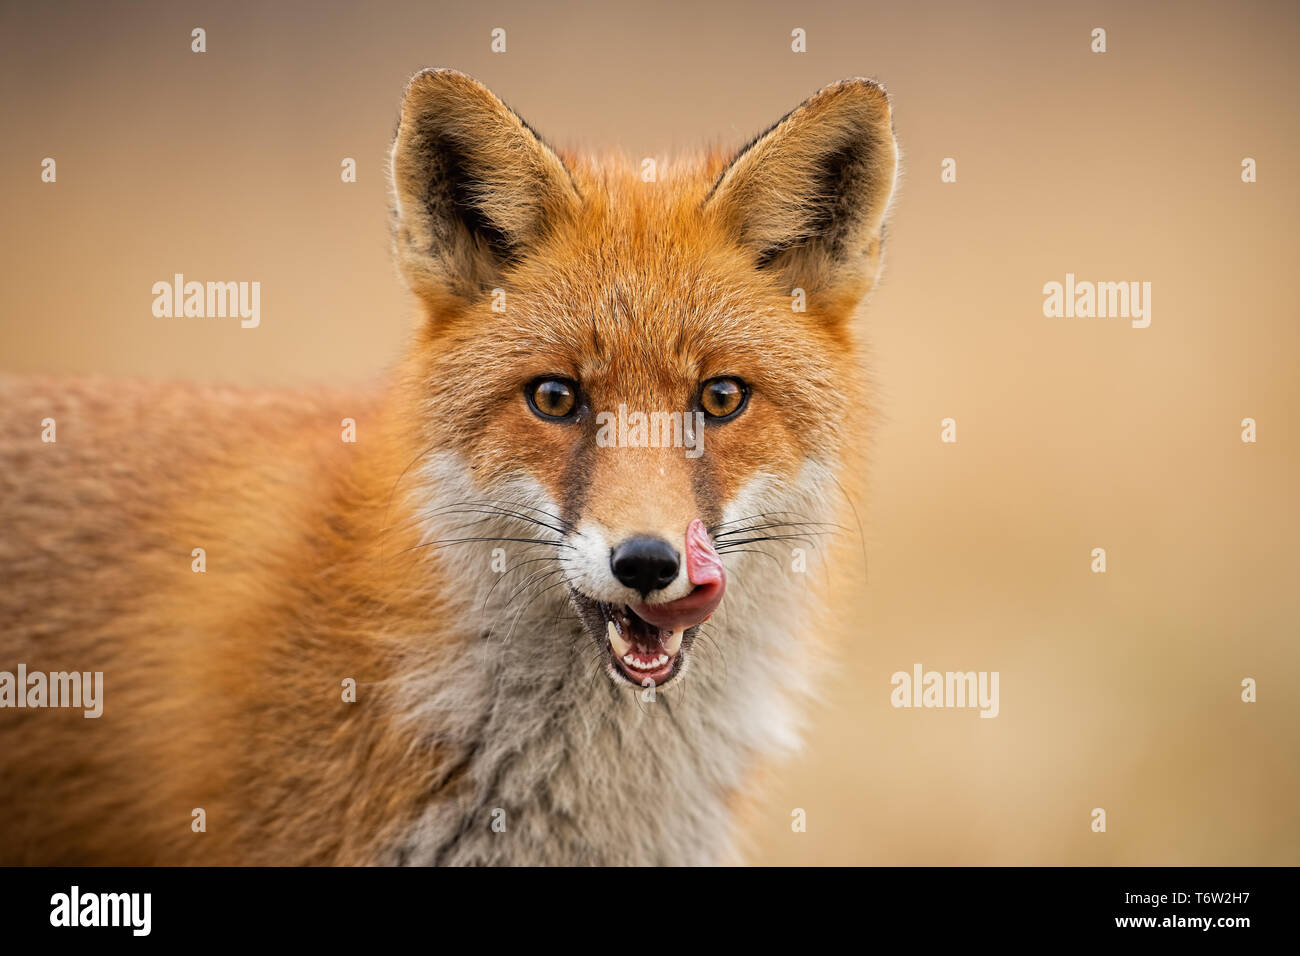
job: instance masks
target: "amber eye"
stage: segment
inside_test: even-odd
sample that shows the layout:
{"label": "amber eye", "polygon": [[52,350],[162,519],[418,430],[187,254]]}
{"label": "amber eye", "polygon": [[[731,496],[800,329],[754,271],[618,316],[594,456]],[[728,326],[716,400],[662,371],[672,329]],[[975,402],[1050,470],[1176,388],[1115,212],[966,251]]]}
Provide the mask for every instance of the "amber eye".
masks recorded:
{"label": "amber eye", "polygon": [[576,384],[568,379],[558,378],[543,378],[529,383],[525,390],[528,403],[534,412],[544,419],[567,419],[573,415],[577,407],[577,391]]}
{"label": "amber eye", "polygon": [[746,405],[749,393],[748,387],[738,379],[723,377],[710,380],[703,385],[700,398],[700,405],[708,418],[714,420],[727,420],[739,414]]}

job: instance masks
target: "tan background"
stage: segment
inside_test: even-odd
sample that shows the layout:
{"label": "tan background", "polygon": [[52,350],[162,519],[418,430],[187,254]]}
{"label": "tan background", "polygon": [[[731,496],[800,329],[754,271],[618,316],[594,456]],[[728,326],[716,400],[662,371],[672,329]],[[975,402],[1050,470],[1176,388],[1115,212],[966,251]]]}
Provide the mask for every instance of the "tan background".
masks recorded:
{"label": "tan background", "polygon": [[[709,141],[737,145],[820,86],[844,75],[874,74],[891,89],[908,170],[889,235],[887,276],[867,315],[880,412],[869,486],[857,489],[867,533],[871,583],[842,608],[854,625],[801,759],[778,775],[757,837],[761,862],[1300,864],[1300,653],[1300,386],[1295,296],[1300,9],[1294,4],[1092,3],[1073,11],[1038,4],[692,3],[657,4],[336,4],[6,4],[0,29],[4,226],[0,239],[0,370],[275,384],[372,379],[394,356],[414,312],[389,260],[383,163],[405,77],[428,64],[458,67],[485,81],[554,142],[655,155]],[[261,280],[262,326],[152,318],[150,285],[179,271],[191,278]],[[972,711],[891,709],[888,676],[917,662],[936,669],[1001,671],[1001,716],[983,721]],[[1115,319],[1044,319],[1040,287],[1070,271],[1086,279],[1152,281],[1153,325],[1144,331]],[[1109,573],[1089,573],[1090,549],[1108,548]],[[1092,27],[1108,29],[1109,53],[1088,52]],[[493,26],[508,29],[508,54],[488,52]],[[958,420],[958,444],[939,443],[939,420]],[[338,181],[343,156],[358,159],[359,183]],[[1259,421],[1259,444],[1238,440],[1244,416]],[[1239,702],[1244,676],[1259,680],[1259,703]],[[1089,832],[1091,808],[1108,809],[1108,833]],[[58,160],[58,184],[38,180],[43,156]],[[1242,157],[1258,159],[1259,183],[1240,182]],[[940,183],[939,161],[957,158],[959,182]],[[208,53],[189,52],[192,27],[207,28]],[[808,54],[789,52],[792,28],[808,30]],[[790,832],[792,807],[808,811],[808,833]]]}

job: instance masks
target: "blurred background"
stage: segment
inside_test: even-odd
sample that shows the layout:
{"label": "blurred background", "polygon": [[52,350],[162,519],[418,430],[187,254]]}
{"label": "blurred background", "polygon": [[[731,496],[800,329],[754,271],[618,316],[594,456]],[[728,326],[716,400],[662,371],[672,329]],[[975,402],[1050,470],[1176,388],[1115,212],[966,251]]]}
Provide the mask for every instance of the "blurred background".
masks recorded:
{"label": "blurred background", "polygon": [[[1283,3],[823,3],[433,3],[6,3],[0,12],[1,200],[0,371],[278,385],[374,381],[394,358],[416,313],[389,258],[384,163],[406,77],[424,66],[453,66],[481,79],[556,145],[660,157],[709,143],[738,146],[824,84],[848,75],[874,75],[890,89],[906,169],[888,237],[886,274],[865,315],[877,412],[866,480],[853,489],[865,530],[869,580],[843,591],[841,652],[798,759],[773,775],[754,836],[754,862],[854,864],[1300,864],[1300,585],[1300,323],[1295,301],[1300,5]],[[151,285],[179,271],[196,280],[260,280],[262,324],[153,318]],[[919,663],[928,669],[999,671],[1001,713],[891,708],[889,675]],[[1044,318],[1042,286],[1070,272],[1085,280],[1152,282],[1151,327],[1134,330],[1126,319]],[[1258,443],[1240,441],[1244,417],[1258,421]],[[42,158],[57,160],[57,183],[41,183]],[[1107,573],[1090,572],[1094,547],[1107,549]],[[343,158],[357,160],[357,183],[340,182]],[[940,442],[940,421],[956,420],[958,442]],[[490,52],[492,28],[506,29],[507,52]],[[807,833],[791,832],[791,809],[807,811]],[[206,30],[207,53],[190,52],[193,28]],[[1242,183],[1243,158],[1257,160],[1258,182]],[[1258,702],[1240,700],[1245,677],[1258,681]],[[1090,52],[1096,27],[1107,30],[1107,53]],[[940,182],[943,159],[956,160],[957,182]],[[807,53],[791,52],[793,29],[806,30]],[[1106,833],[1090,830],[1095,807],[1107,810]]]}

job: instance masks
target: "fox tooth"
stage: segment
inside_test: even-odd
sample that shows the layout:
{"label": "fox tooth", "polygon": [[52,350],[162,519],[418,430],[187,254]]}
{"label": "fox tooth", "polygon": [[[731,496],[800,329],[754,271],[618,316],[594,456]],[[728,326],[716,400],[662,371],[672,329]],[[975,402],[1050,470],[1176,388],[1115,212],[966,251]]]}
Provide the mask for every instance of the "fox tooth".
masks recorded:
{"label": "fox tooth", "polygon": [[671,631],[665,647],[670,656],[677,653],[680,650],[684,633],[684,629]]}
{"label": "fox tooth", "polygon": [[607,621],[607,636],[616,656],[622,658],[630,652],[631,648],[631,644],[620,636],[617,626],[613,620]]}

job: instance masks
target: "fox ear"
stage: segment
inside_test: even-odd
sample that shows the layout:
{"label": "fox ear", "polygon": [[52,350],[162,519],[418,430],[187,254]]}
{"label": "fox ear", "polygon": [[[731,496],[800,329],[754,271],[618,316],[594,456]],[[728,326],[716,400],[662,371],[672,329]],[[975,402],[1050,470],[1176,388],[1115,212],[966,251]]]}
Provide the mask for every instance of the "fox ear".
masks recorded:
{"label": "fox ear", "polygon": [[704,205],[724,218],[740,244],[748,250],[759,268],[783,272],[790,286],[859,298],[870,288],[878,271],[883,224],[895,183],[897,155],[888,98],[883,88],[873,81],[855,77],[822,89],[741,150],[719,176]]}
{"label": "fox ear", "polygon": [[457,71],[444,69],[419,72],[407,85],[400,122],[390,158],[398,261],[412,289],[432,303],[447,295],[469,297],[494,286],[505,269],[524,256],[557,217],[564,216],[580,202],[576,186],[565,164],[516,114],[480,83]]}

